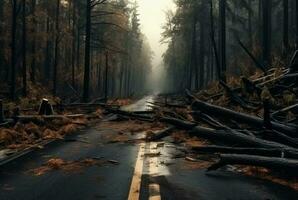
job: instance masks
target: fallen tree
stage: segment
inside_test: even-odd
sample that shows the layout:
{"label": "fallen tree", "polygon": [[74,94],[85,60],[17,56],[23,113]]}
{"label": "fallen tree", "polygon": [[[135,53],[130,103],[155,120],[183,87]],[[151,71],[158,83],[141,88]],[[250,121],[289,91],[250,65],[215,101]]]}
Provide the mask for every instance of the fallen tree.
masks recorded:
{"label": "fallen tree", "polygon": [[[254,126],[259,127],[263,127],[265,121],[261,118],[242,113],[237,112],[229,109],[207,103],[204,102],[197,99],[196,98],[192,106],[194,110],[198,110],[209,114],[215,116],[226,119],[234,120],[238,122],[245,123]],[[276,122],[271,122],[272,124],[272,129],[279,131],[291,136],[297,136],[297,134],[296,134],[298,130],[296,125],[288,125]],[[194,111],[193,114],[196,115],[196,111]]]}
{"label": "fallen tree", "polygon": [[165,129],[153,134],[148,137],[149,142],[150,141],[154,141],[159,140],[170,135],[171,133],[175,128],[176,127],[172,126],[170,127]]}
{"label": "fallen tree", "polygon": [[233,131],[225,130],[217,130],[209,128],[198,126],[197,126],[191,130],[190,134],[203,138],[210,139],[208,140],[222,141],[232,143],[238,145],[242,144],[240,145],[251,147],[257,147],[276,148],[280,148],[291,149],[291,147],[275,142],[273,142],[265,140],[255,137],[249,136],[234,130]]}
{"label": "fallen tree", "polygon": [[287,158],[298,159],[298,151],[294,151],[289,149],[275,148],[253,148],[235,147],[221,146],[213,145],[209,145],[207,146],[200,146],[192,147],[191,150],[200,153],[218,153],[237,154],[247,154],[252,155],[267,156],[274,157]]}
{"label": "fallen tree", "polygon": [[283,158],[269,157],[261,156],[257,156],[242,154],[220,154],[220,159],[219,161],[208,168],[208,171],[215,170],[216,170],[226,165],[245,165],[254,166],[265,167],[271,169],[285,170],[288,172],[295,173],[296,176],[297,174],[298,164],[298,160]]}

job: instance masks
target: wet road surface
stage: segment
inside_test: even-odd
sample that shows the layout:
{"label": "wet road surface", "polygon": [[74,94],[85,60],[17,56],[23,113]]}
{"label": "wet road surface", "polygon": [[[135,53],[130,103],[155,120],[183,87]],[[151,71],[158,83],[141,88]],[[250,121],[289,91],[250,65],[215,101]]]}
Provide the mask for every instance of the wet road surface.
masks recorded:
{"label": "wet road surface", "polygon": [[[207,173],[203,170],[184,167],[184,158],[173,159],[173,155],[181,153],[180,148],[168,142],[156,142],[136,144],[104,143],[105,135],[112,134],[116,131],[95,128],[91,128],[76,135],[72,136],[70,142],[58,141],[40,150],[35,151],[0,168],[0,200],[13,200],[54,199],[59,200],[70,199],[74,200],[103,199],[119,200],[126,199],[178,199],[212,199],[246,199],[250,200],[265,199],[298,199],[298,194],[289,188],[255,178],[240,175],[232,172],[220,171]],[[73,173],[56,170],[37,177],[28,171],[40,166],[52,157],[58,157],[67,160],[77,160],[89,158],[99,158],[109,160],[117,160],[119,164],[106,163],[102,165],[88,167],[79,172]],[[155,97],[149,96],[131,106],[125,107],[125,110],[140,111],[148,108],[146,101],[152,101]]]}

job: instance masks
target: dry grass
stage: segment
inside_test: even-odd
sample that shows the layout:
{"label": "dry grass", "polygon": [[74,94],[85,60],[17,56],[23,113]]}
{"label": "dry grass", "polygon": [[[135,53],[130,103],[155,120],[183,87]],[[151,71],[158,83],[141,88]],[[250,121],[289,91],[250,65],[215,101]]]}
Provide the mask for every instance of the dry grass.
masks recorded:
{"label": "dry grass", "polygon": [[82,170],[84,168],[102,164],[103,161],[101,161],[93,159],[85,159],[77,161],[66,161],[62,159],[58,158],[51,158],[53,159],[49,159],[43,166],[30,170],[29,169],[29,173],[31,173],[35,175],[36,176],[40,176],[52,171],[59,170],[61,170],[67,172],[78,172]]}
{"label": "dry grass", "polygon": [[35,124],[32,122],[26,124],[18,123],[13,127],[9,129],[5,128],[0,128],[0,143],[3,148],[24,149],[29,147],[34,146],[39,142],[43,140],[56,139],[63,139],[64,136],[75,132],[80,128],[87,125],[88,121],[86,118],[82,117],[83,118],[78,118],[74,120],[64,117],[65,118],[52,120],[40,125]]}

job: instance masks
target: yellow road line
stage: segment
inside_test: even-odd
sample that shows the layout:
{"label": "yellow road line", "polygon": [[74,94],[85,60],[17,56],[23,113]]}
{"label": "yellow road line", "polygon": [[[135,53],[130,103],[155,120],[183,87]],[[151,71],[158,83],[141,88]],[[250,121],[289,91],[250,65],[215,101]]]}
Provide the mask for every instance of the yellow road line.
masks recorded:
{"label": "yellow road line", "polygon": [[138,155],[135,167],[135,169],[129,193],[128,200],[138,200],[140,195],[141,180],[142,178],[143,169],[144,159],[145,143],[141,143],[140,146]]}
{"label": "yellow road line", "polygon": [[[149,200],[161,200],[160,191],[160,185],[156,183],[150,183],[149,186]],[[154,177],[154,176],[158,175],[158,159],[157,157],[153,157],[149,159],[149,173],[150,177]],[[157,143],[150,143],[150,152],[151,154],[158,153],[157,147]]]}
{"label": "yellow road line", "polygon": [[[129,193],[128,200],[139,200],[140,196],[141,182],[142,180],[143,168],[145,160],[144,155],[146,150],[145,147],[149,147],[149,153],[152,154],[157,153],[157,144],[155,143],[150,143],[148,146],[148,143],[141,143],[140,145],[136,163],[134,173],[131,184]],[[149,168],[147,172],[144,173],[149,173],[150,177],[154,177],[154,176],[158,175],[158,158],[156,157],[148,157],[146,161],[149,163]],[[150,183],[149,186],[149,200],[161,200],[160,192],[160,188],[159,184],[154,183]]]}

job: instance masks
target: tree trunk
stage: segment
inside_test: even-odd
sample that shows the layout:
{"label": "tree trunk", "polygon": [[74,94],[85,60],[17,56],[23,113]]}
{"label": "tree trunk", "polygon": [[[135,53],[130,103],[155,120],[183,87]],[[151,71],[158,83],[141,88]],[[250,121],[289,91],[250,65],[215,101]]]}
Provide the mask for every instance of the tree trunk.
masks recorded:
{"label": "tree trunk", "polygon": [[253,47],[253,35],[252,24],[252,20],[253,16],[252,11],[253,7],[252,9],[252,1],[254,0],[250,0],[248,1],[249,7],[252,10],[248,10],[248,30],[249,44],[249,48],[252,49]]}
{"label": "tree trunk", "polygon": [[215,66],[217,77],[219,80],[221,77],[220,73],[221,73],[219,57],[216,43],[215,36],[214,24],[213,9],[213,4],[212,0],[210,2],[210,35],[213,49],[215,61]]}
{"label": "tree trunk", "polygon": [[298,1],[296,0],[296,21],[295,19],[296,23],[296,46],[295,44],[296,51],[298,48]]}
{"label": "tree trunk", "polygon": [[219,6],[220,30],[220,58],[221,74],[221,78],[225,83],[226,81],[226,0],[219,0]]}
{"label": "tree trunk", "polygon": [[108,100],[108,75],[109,61],[109,56],[107,51],[106,53],[105,62],[106,60],[105,69],[105,102],[109,101]]}
{"label": "tree trunk", "polygon": [[264,0],[262,1],[263,19],[263,42],[262,46],[263,52],[263,67],[264,65],[266,69],[267,68],[270,66],[271,62],[271,13],[272,1],[270,0]]}
{"label": "tree trunk", "polygon": [[[0,77],[2,74],[3,71],[4,73],[5,67],[4,69],[5,61],[4,52],[4,48],[0,48]],[[4,4],[2,3],[0,3],[0,21],[3,21],[4,16],[3,15],[3,10]],[[3,35],[3,32],[4,28],[2,22],[0,25],[0,35]],[[3,37],[0,37],[0,47],[3,47],[4,43],[4,41]]]}
{"label": "tree trunk", "polygon": [[59,57],[58,59],[59,53],[59,39],[60,29],[59,25],[60,7],[60,0],[57,0],[56,5],[56,15],[55,24],[56,28],[55,33],[55,57],[53,71],[53,94],[56,95],[57,93],[57,70],[59,62]]}
{"label": "tree trunk", "polygon": [[287,56],[289,48],[289,29],[288,22],[289,18],[288,9],[288,0],[283,0],[283,14],[284,12],[283,17],[283,44],[284,50],[283,52],[286,59],[287,57]]}
{"label": "tree trunk", "polygon": [[[238,122],[240,122],[252,125],[252,126],[263,127],[264,124],[264,120],[258,117],[248,115],[248,114],[241,113],[230,110],[226,108],[221,107],[214,105],[209,104],[199,100],[196,100],[193,104],[193,108],[200,111],[205,112],[211,115],[214,115],[220,118],[228,119],[232,119]],[[284,133],[288,135],[295,136],[297,136],[296,132],[298,128],[289,126],[275,122],[272,122],[272,127],[273,129]]]}
{"label": "tree trunk", "polygon": [[298,159],[298,152],[296,151],[287,150],[278,148],[274,149],[275,148],[250,148],[236,147],[218,146],[214,145],[210,145],[208,146],[202,146],[192,147],[192,150],[197,152],[200,153],[218,153],[237,154],[242,154],[257,155],[262,156],[281,157],[297,159]]}
{"label": "tree trunk", "polygon": [[50,71],[51,73],[50,66],[51,61],[50,50],[51,43],[50,34],[50,12],[48,8],[47,12],[46,29],[46,44],[45,61],[44,66],[45,64],[44,72],[44,76],[45,83],[46,85],[50,78]]}
{"label": "tree trunk", "polygon": [[195,74],[195,88],[197,91],[198,87],[198,80],[199,74],[198,70],[197,53],[197,18],[196,9],[195,9],[193,18],[192,31],[191,49],[191,72],[189,78],[190,84],[190,88],[189,88],[191,91],[193,80],[193,74]]}
{"label": "tree trunk", "polygon": [[83,98],[83,102],[88,102],[89,98],[89,94],[90,76],[90,50],[91,32],[91,0],[87,0],[86,9],[86,18],[85,37],[85,58],[84,75],[84,79]]}
{"label": "tree trunk", "polygon": [[33,36],[32,47],[32,57],[31,68],[30,79],[34,84],[36,81],[36,28],[37,24],[36,19],[36,0],[32,0],[32,32]]}
{"label": "tree trunk", "polygon": [[10,96],[12,100],[15,100],[16,96],[15,94],[16,86],[16,42],[17,16],[17,0],[13,0],[12,3],[12,27],[11,34],[12,32],[11,43],[11,71],[10,92]]}
{"label": "tree trunk", "polygon": [[236,145],[239,145],[247,147],[271,148],[292,149],[294,148],[289,147],[289,146],[278,143],[260,139],[255,137],[249,136],[242,133],[236,131],[224,130],[217,130],[209,128],[201,127],[202,126],[197,126],[191,130],[191,134],[195,136],[211,140],[217,141],[221,141]]}
{"label": "tree trunk", "polygon": [[217,163],[208,168],[208,171],[212,170],[216,170],[226,165],[246,165],[264,167],[272,169],[281,170],[286,170],[287,173],[291,172],[297,174],[298,162],[298,160],[289,159],[281,158],[276,158],[260,156],[253,156],[244,154],[240,155],[232,154],[221,154],[220,157],[220,161]]}
{"label": "tree trunk", "polygon": [[199,58],[199,75],[200,73],[199,80],[199,87],[198,89],[203,87],[205,79],[205,16],[205,8],[206,6],[204,2],[206,1],[203,1],[200,10],[201,10],[200,23],[200,41]]}
{"label": "tree trunk", "polygon": [[77,17],[76,8],[77,10],[76,3],[74,0],[72,3],[73,8],[71,9],[73,9],[72,18],[72,38],[73,36],[72,41],[72,85],[74,89],[75,87],[75,72],[76,56],[76,29]]}
{"label": "tree trunk", "polygon": [[27,38],[26,17],[26,0],[22,0],[22,21],[23,25],[22,36],[22,48],[23,64],[22,63],[23,71],[23,96],[27,96],[27,67],[26,63],[27,45]]}

